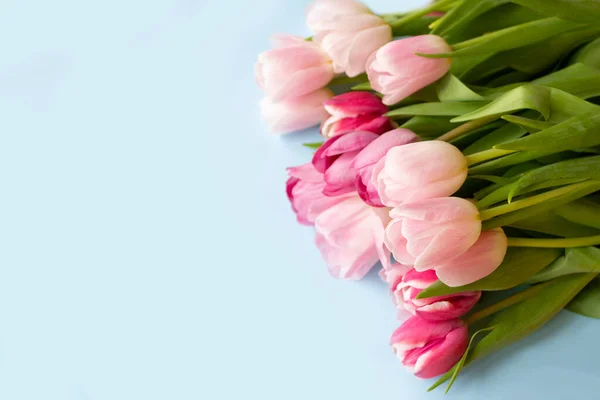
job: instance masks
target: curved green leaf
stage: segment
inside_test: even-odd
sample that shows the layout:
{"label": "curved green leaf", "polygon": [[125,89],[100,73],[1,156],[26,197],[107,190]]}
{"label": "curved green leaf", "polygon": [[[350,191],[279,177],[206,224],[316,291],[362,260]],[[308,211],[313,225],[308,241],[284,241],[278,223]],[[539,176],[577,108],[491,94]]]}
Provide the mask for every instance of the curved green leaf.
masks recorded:
{"label": "curved green leaf", "polygon": [[600,319],[600,281],[596,278],[582,290],[566,307],[568,310],[588,317]]}
{"label": "curved green leaf", "polygon": [[550,16],[555,16],[567,20],[585,23],[590,23],[597,24],[600,19],[600,3],[596,0],[511,0],[515,3],[543,13]]}
{"label": "curved green leaf", "polygon": [[459,124],[450,122],[450,118],[441,116],[414,116],[399,127],[408,129],[420,135],[431,136],[439,136],[457,127]]}
{"label": "curved green leaf", "polygon": [[554,123],[526,118],[518,116],[512,115],[506,115],[502,117],[502,119],[514,124],[517,124],[530,133],[535,133],[553,126]]}
{"label": "curved green leaf", "polygon": [[541,271],[531,278],[527,283],[537,283],[550,280],[562,276],[578,273],[600,273],[600,249],[593,247],[583,247],[581,248],[567,248],[564,255],[559,258],[546,268]]}
{"label": "curved green leaf", "polygon": [[510,2],[510,0],[466,0],[451,10],[442,17],[431,33],[442,36],[448,35],[462,25],[491,9],[500,5],[505,4]]}
{"label": "curved green leaf", "polygon": [[425,103],[412,105],[396,109],[389,112],[385,115],[392,118],[415,116],[455,116],[469,113],[482,107],[486,102],[431,102],[429,103]]}
{"label": "curved green leaf", "polygon": [[558,207],[553,210],[556,214],[574,223],[600,229],[600,205],[588,199],[581,199]]}
{"label": "curved green leaf", "polygon": [[450,101],[484,101],[484,98],[470,89],[451,73],[448,73],[436,83],[436,89],[439,100],[443,102]]}
{"label": "curved green leaf", "polygon": [[580,237],[595,236],[600,235],[600,230],[571,222],[557,215],[550,211],[544,211],[536,214],[528,218],[516,222],[510,225],[510,226],[515,228],[548,234],[560,237],[571,238]]}

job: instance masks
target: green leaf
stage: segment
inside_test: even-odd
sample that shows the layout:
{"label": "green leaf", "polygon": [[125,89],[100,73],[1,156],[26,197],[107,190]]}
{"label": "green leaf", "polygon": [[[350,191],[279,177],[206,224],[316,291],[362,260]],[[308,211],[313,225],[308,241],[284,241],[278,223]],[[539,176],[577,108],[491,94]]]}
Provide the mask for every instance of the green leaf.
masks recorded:
{"label": "green leaf", "polygon": [[599,145],[600,143],[600,112],[595,111],[593,112],[573,117],[550,128],[544,130],[536,134],[512,141],[499,144],[493,148],[508,150],[517,150],[540,151],[549,152],[549,154],[556,153],[577,148],[582,148]]}
{"label": "green leaf", "polygon": [[443,102],[450,101],[484,101],[484,98],[470,89],[465,85],[456,77],[450,73],[448,73],[436,83],[436,89],[439,100]]}
{"label": "green leaf", "polygon": [[526,118],[518,116],[512,115],[506,115],[501,118],[511,123],[519,125],[530,133],[535,133],[553,126],[554,123]]}
{"label": "green leaf", "polygon": [[600,37],[580,49],[574,56],[570,59],[569,64],[573,64],[578,63],[584,64],[589,67],[600,68]]}
{"label": "green leaf", "polygon": [[581,315],[593,318],[600,318],[600,281],[596,279],[589,283],[566,307],[570,311],[577,313]]}
{"label": "green leaf", "polygon": [[399,127],[408,129],[420,135],[437,137],[457,127],[459,124],[450,122],[450,118],[446,117],[430,116],[414,116]]}
{"label": "green leaf", "polygon": [[454,31],[462,25],[491,9],[503,4],[510,2],[510,0],[466,0],[451,10],[442,17],[431,33],[440,36],[445,36]]}
{"label": "green leaf", "polygon": [[528,161],[534,160],[554,153],[550,151],[523,151],[492,160],[469,168],[469,174],[489,174],[496,170],[519,164]]}
{"label": "green leaf", "polygon": [[579,22],[596,24],[600,18],[600,3],[596,0],[511,0],[515,3],[543,13],[550,16],[555,16],[567,20]]}
{"label": "green leaf", "polygon": [[560,237],[571,238],[593,236],[600,235],[600,230],[574,223],[563,218],[550,211],[544,211],[536,214],[528,218],[515,222],[509,226],[521,229],[548,234]]}
{"label": "green leaf", "polygon": [[594,97],[600,95],[600,70],[580,63],[577,63],[561,70],[552,73],[533,81],[533,83],[550,87],[566,92],[583,99]]}
{"label": "green leaf", "polygon": [[551,113],[550,122],[563,122],[572,117],[594,112],[600,112],[600,107],[582,99],[574,95],[552,87],[551,92]]}
{"label": "green leaf", "polygon": [[325,142],[314,142],[312,143],[305,143],[302,145],[311,149],[317,149]]}
{"label": "green leaf", "polygon": [[[402,24],[398,26],[393,26],[393,31],[392,33],[394,37],[407,36],[415,36],[427,34],[430,32],[429,25],[435,21],[439,19],[439,17],[431,17],[425,16]],[[394,21],[386,21],[390,23]]]}
{"label": "green leaf", "polygon": [[425,103],[412,105],[396,109],[389,112],[385,115],[392,118],[399,118],[413,116],[455,116],[469,113],[481,107],[486,102],[431,102],[429,103]]}
{"label": "green leaf", "polygon": [[512,90],[495,100],[491,103],[475,111],[460,116],[451,120],[451,122],[463,122],[475,119],[492,116],[500,116],[524,109],[530,109],[538,111],[547,120],[550,114],[550,105],[551,93],[549,89],[543,86],[527,84]]}
{"label": "green leaf", "polygon": [[600,273],[600,249],[593,247],[584,247],[580,248],[569,248],[565,249],[565,255],[556,260],[546,268],[542,270],[531,278],[527,283],[537,283],[557,278],[563,276],[578,273]]}
{"label": "green leaf", "polygon": [[550,38],[563,33],[582,27],[583,25],[553,17],[529,22],[486,34],[482,36],[459,43],[453,46],[455,50],[449,53],[431,54],[415,53],[421,56],[431,58],[450,58],[495,53],[520,47],[524,47]]}
{"label": "green leaf", "polygon": [[[507,124],[502,127],[488,134],[472,144],[463,151],[466,156],[490,149],[496,144],[517,139],[523,136],[527,132],[519,126],[511,124]],[[522,115],[535,117],[538,113],[534,111],[527,111]]]}
{"label": "green leaf", "polygon": [[553,210],[556,214],[569,221],[579,224],[595,228],[600,230],[600,205],[588,199],[581,199],[558,207]]}
{"label": "green leaf", "polygon": [[420,293],[417,297],[418,299],[448,295],[470,291],[495,291],[509,289],[518,286],[546,267],[556,259],[562,255],[562,249],[520,248],[509,248],[502,263],[493,273],[482,279],[471,284],[458,287],[450,287],[439,281],[431,285]]}

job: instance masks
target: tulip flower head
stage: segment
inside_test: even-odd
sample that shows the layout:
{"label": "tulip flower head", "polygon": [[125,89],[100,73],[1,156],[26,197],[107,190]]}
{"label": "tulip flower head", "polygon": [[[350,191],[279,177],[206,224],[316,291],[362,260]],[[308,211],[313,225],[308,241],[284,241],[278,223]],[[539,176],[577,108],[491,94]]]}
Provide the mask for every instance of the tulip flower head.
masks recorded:
{"label": "tulip flower head", "polygon": [[434,35],[423,35],[398,40],[388,43],[372,54],[367,62],[367,73],[372,87],[384,95],[383,104],[392,105],[397,103],[441,78],[449,71],[451,62],[449,58],[432,59],[416,55],[415,53],[430,54],[452,52],[451,48],[441,37]]}
{"label": "tulip flower head", "polygon": [[391,345],[396,355],[404,366],[412,370],[417,377],[425,379],[436,377],[449,371],[459,360],[467,349],[469,339],[467,326],[459,319],[443,321],[428,321],[419,317],[413,317],[408,320],[393,333],[391,340]]}
{"label": "tulip flower head", "polygon": [[340,73],[345,72],[348,76],[353,77],[365,72],[366,63],[370,55],[386,43],[392,40],[392,29],[383,19],[373,14],[366,5],[354,0],[315,0],[307,10],[307,23],[310,29],[315,33],[313,40],[321,45],[333,60],[335,72]]}

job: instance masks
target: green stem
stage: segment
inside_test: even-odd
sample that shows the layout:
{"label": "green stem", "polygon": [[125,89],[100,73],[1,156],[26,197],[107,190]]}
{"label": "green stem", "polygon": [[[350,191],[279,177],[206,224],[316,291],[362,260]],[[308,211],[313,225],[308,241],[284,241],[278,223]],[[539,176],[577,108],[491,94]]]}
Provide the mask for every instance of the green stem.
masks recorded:
{"label": "green stem", "polygon": [[474,323],[498,312],[506,308],[528,299],[534,296],[546,286],[552,283],[552,281],[548,281],[528,288],[495,304],[474,313],[463,321],[468,325],[470,325]]}
{"label": "green stem", "polygon": [[562,248],[583,247],[600,245],[600,235],[592,236],[575,238],[561,239],[546,239],[524,238],[508,238],[508,246],[513,247],[525,247],[548,248]]}
{"label": "green stem", "polygon": [[480,217],[482,221],[488,220],[500,215],[506,214],[515,211],[532,206],[544,202],[580,189],[587,186],[596,185],[598,181],[588,181],[566,186],[540,194],[533,196],[507,204],[484,210],[480,212]]}
{"label": "green stem", "polygon": [[514,153],[517,151],[509,150],[491,149],[487,150],[467,156],[466,155],[467,161],[469,166],[480,163],[497,158],[510,154]]}
{"label": "green stem", "polygon": [[450,8],[453,6],[460,0],[440,0],[440,1],[433,3],[426,7],[408,14],[394,21],[389,22],[389,24],[393,29],[426,15],[434,11],[439,11],[446,10],[449,6]]}
{"label": "green stem", "polygon": [[490,116],[473,120],[466,123],[455,128],[443,135],[438,138],[437,140],[445,141],[448,142],[456,138],[488,124],[489,123],[498,119],[498,116]]}

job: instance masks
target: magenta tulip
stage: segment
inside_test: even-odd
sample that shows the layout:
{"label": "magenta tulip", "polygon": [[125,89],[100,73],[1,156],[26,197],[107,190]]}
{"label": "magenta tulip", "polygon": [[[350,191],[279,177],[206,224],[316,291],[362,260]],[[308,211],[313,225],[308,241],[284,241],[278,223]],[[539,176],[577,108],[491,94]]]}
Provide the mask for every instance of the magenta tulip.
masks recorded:
{"label": "magenta tulip", "polygon": [[380,134],[393,129],[391,120],[383,115],[388,112],[387,108],[376,95],[368,92],[350,92],[340,95],[334,97],[325,103],[325,109],[332,115],[321,125],[321,131],[322,135],[328,138],[355,131],[365,131]]}
{"label": "magenta tulip", "polygon": [[399,40],[387,44],[371,55],[367,63],[367,73],[372,87],[384,95],[383,103],[387,105],[395,104],[441,78],[449,71],[451,62],[450,58],[439,58],[435,59],[419,56],[414,53],[429,54],[452,52],[451,48],[441,37],[434,35],[423,35]]}
{"label": "magenta tulip", "polygon": [[436,377],[449,371],[460,359],[467,349],[469,340],[468,327],[459,319],[443,321],[428,321],[419,317],[413,317],[408,320],[393,333],[391,340],[391,345],[396,355],[404,366],[412,370],[417,377],[425,379]]}
{"label": "magenta tulip", "polygon": [[266,92],[267,96],[276,101],[298,97],[308,94],[324,87],[332,80],[335,74],[331,60],[318,44],[297,36],[287,35],[273,35],[272,40],[275,48],[259,55],[255,68],[255,76],[257,84]]}
{"label": "magenta tulip", "polygon": [[288,168],[289,177],[286,187],[287,196],[297,217],[298,222],[305,225],[313,225],[319,214],[330,207],[342,201],[347,197],[352,195],[333,197],[324,196],[323,191],[325,184],[323,174],[315,170],[311,162],[300,166]]}
{"label": "magenta tulip", "polygon": [[382,203],[389,207],[394,207],[405,203],[424,199],[449,196],[456,192],[462,185],[466,179],[468,171],[468,165],[465,156],[454,146],[442,141],[427,141],[423,142],[412,143],[390,149],[384,157],[374,166],[373,175],[376,179],[377,191]]}
{"label": "magenta tulip", "polygon": [[285,133],[305,129],[318,124],[325,120],[329,115],[323,105],[328,100],[333,97],[333,93],[327,89],[321,89],[303,96],[277,101],[268,97],[262,100],[260,106],[262,114],[271,130],[276,133]]}
{"label": "magenta tulip", "polygon": [[502,229],[498,228],[496,229],[482,232],[475,244],[465,252],[456,257],[431,265],[435,269],[440,280],[448,286],[455,287],[466,285],[472,283],[489,275],[499,267],[503,260],[507,250],[507,237]]}
{"label": "magenta tulip", "polygon": [[379,260],[386,268],[389,264],[390,254],[383,244],[384,229],[389,219],[387,209],[375,208],[369,206],[355,194],[344,199],[321,213],[317,218],[315,223],[316,231],[316,244],[328,266],[331,275],[337,278],[346,279],[361,279]]}
{"label": "magenta tulip", "polygon": [[373,172],[376,164],[387,154],[389,150],[397,146],[402,146],[411,143],[419,141],[419,137],[411,131],[406,129],[398,128],[382,135],[367,145],[356,157],[352,163],[352,168],[356,172],[355,184],[359,194],[364,201],[368,204],[375,207],[383,207],[384,205],[377,190],[376,182],[373,177]]}
{"label": "magenta tulip", "polygon": [[[447,296],[442,296],[419,299],[416,298],[422,291],[438,280],[435,270],[429,270],[421,272],[416,271],[413,267],[398,274],[390,273],[386,275],[392,279],[389,281],[391,290],[396,305],[398,309],[407,311],[413,315],[419,316],[430,321],[437,321],[448,320],[458,318],[469,312],[481,297],[481,292],[474,291],[461,293]],[[401,266],[400,269],[405,269],[405,266]],[[392,270],[398,267],[393,266]]]}
{"label": "magenta tulip", "polygon": [[392,29],[383,19],[373,14],[368,7],[361,3],[353,0],[316,0],[309,8],[307,14],[307,23],[309,27],[315,34],[313,40],[321,45],[333,60],[336,73],[345,72],[348,76],[353,77],[365,72],[366,63],[370,55],[386,43],[392,40]]}
{"label": "magenta tulip", "polygon": [[355,174],[354,170],[351,166],[355,158],[363,148],[376,139],[378,135],[371,132],[354,132],[343,135],[334,137],[326,141],[315,153],[312,161],[316,170],[324,174],[326,185],[323,193],[328,196],[336,196],[355,191]]}
{"label": "magenta tulip", "polygon": [[464,253],[477,241],[481,232],[481,223],[478,210],[472,202],[461,198],[453,197],[447,197],[423,200],[402,205],[393,209],[390,213],[392,220],[386,228],[386,244],[398,262],[408,265],[413,265],[417,271],[425,271],[443,263]]}

